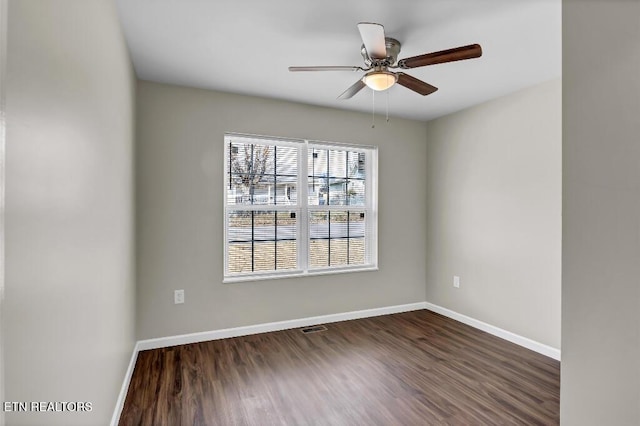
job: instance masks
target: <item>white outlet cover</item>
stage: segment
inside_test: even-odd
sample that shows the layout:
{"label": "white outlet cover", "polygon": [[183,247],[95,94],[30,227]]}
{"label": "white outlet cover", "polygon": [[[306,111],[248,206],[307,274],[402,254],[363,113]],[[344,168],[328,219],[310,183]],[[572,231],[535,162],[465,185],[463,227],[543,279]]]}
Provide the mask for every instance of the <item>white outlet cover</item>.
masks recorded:
{"label": "white outlet cover", "polygon": [[454,276],[453,279],[453,285],[455,288],[459,288],[460,286],[460,277],[458,276]]}
{"label": "white outlet cover", "polygon": [[180,304],[184,303],[184,290],[180,289],[181,290],[175,290],[174,293],[174,304]]}

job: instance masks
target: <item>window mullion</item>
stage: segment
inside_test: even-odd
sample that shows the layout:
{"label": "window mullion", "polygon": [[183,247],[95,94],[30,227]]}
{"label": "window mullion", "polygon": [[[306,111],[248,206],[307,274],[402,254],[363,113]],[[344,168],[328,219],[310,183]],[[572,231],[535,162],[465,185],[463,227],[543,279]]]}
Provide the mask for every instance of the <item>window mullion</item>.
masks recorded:
{"label": "window mullion", "polygon": [[327,165],[326,170],[326,190],[327,198],[326,203],[327,205],[331,205],[330,200],[330,165],[331,159],[330,154],[330,150],[326,150],[326,161]]}
{"label": "window mullion", "polygon": [[331,210],[329,210],[327,214],[328,233],[327,234],[327,248],[328,246],[327,253],[327,263],[328,267],[331,267]]}
{"label": "window mullion", "polygon": [[[251,144],[250,157],[250,162],[248,165],[247,171],[249,176],[249,186],[250,184],[249,190],[250,204],[253,205],[254,203],[255,186],[254,182],[254,174],[255,170],[254,169],[254,144]],[[252,244],[252,257],[253,255],[253,242]],[[253,232],[253,224],[252,226],[252,234]],[[252,216],[253,219],[253,213]]]}
{"label": "window mullion", "polygon": [[255,270],[255,225],[254,227],[255,217],[254,219],[255,214],[254,211],[251,211],[251,268],[253,273]]}
{"label": "window mullion", "polygon": [[274,146],[274,155],[273,174],[274,194],[274,205],[277,205],[277,146]]}
{"label": "window mullion", "polygon": [[[274,212],[274,250],[274,271],[277,271],[278,249],[278,242],[277,244],[278,236],[278,213],[276,209]],[[274,151],[273,170],[273,183],[274,187],[273,192],[273,201],[275,207],[277,204],[277,172],[278,168],[277,159],[277,146],[272,147]]]}
{"label": "window mullion", "polygon": [[298,242],[298,267],[307,272],[309,268],[308,256],[310,237],[308,226],[309,221],[308,202],[308,161],[309,145],[307,140],[301,146],[298,153],[298,195],[298,213],[299,217],[298,222],[298,232],[297,236]]}
{"label": "window mullion", "polygon": [[351,211],[347,210],[347,264],[351,263],[350,262],[350,251],[349,253],[350,245],[350,212]]}
{"label": "window mullion", "polygon": [[374,209],[377,204],[377,194],[378,190],[377,185],[377,176],[378,164],[377,151],[373,150],[365,153],[365,196],[366,214],[365,225],[366,229],[365,234],[365,262],[370,263],[377,264],[377,224],[378,212]]}

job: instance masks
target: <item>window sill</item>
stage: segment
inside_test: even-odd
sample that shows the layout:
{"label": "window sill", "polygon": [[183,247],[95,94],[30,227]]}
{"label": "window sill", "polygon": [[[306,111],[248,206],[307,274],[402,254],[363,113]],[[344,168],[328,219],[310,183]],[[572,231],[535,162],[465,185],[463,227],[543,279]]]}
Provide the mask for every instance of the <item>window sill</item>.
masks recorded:
{"label": "window sill", "polygon": [[307,271],[293,271],[282,273],[269,273],[254,275],[246,275],[228,276],[223,279],[223,283],[227,284],[239,282],[246,282],[279,279],[329,275],[348,273],[378,271],[377,265],[370,265],[368,266],[346,267],[340,268],[322,269]]}

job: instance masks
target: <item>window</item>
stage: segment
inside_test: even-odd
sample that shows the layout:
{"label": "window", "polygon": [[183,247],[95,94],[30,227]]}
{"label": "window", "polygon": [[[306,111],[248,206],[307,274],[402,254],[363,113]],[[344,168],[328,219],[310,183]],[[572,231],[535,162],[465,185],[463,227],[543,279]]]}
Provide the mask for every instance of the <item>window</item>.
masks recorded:
{"label": "window", "polygon": [[300,140],[292,140],[233,134],[225,134],[225,281],[294,276],[372,269],[377,268],[377,181],[377,149],[372,147]]}

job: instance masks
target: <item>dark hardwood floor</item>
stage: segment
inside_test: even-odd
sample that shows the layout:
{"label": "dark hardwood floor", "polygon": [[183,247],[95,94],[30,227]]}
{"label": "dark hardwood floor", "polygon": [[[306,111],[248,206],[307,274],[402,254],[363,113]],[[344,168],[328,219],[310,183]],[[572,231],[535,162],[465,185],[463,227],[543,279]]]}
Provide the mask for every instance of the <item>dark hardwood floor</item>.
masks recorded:
{"label": "dark hardwood floor", "polygon": [[556,361],[432,312],[421,310],[411,312],[329,324],[326,331],[305,335],[298,329],[165,348],[140,352],[119,425],[496,425],[500,424],[551,425],[559,423],[559,398],[560,364]]}

